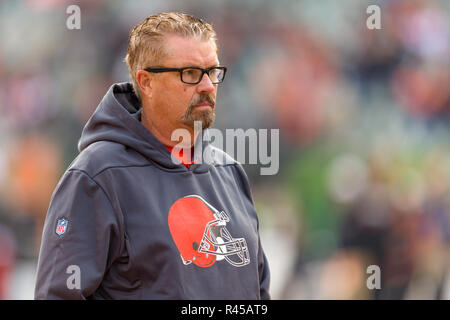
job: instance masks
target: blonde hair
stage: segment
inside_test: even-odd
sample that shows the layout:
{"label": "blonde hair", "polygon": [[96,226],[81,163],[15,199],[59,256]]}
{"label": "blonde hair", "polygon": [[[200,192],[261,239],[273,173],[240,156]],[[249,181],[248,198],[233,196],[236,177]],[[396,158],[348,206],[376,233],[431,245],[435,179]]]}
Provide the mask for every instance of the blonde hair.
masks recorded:
{"label": "blonde hair", "polygon": [[140,89],[136,80],[136,72],[146,67],[158,65],[166,55],[164,44],[164,36],[171,34],[186,37],[196,37],[206,41],[211,40],[215,42],[217,49],[217,36],[212,26],[204,21],[189,14],[172,12],[165,12],[147,17],[144,21],[134,27],[129,34],[129,42],[127,55],[124,60],[127,64],[134,91],[140,100]]}

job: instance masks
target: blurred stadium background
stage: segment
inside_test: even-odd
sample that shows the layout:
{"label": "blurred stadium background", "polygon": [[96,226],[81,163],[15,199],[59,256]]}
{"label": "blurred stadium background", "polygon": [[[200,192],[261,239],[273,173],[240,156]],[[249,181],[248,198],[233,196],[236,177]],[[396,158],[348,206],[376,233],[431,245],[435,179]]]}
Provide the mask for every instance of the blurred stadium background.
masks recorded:
{"label": "blurred stadium background", "polygon": [[[219,87],[216,128],[280,128],[280,172],[274,176],[260,176],[258,165],[246,165],[260,219],[262,240],[272,269],[272,295],[274,299],[450,299],[449,239],[450,229],[450,1],[277,0],[127,1],[1,0],[0,8],[0,299],[32,299],[36,265],[43,223],[51,195],[62,173],[77,154],[77,142],[84,124],[112,83],[129,80],[124,59],[129,30],[148,15],[163,11],[183,11],[199,16],[212,23],[218,32],[221,63],[229,67],[228,79]],[[368,30],[366,9],[371,3],[381,7],[381,30]],[[68,30],[66,9],[72,3],[81,7],[81,30]],[[379,265],[381,270],[381,290],[369,290],[366,286],[368,265]]]}

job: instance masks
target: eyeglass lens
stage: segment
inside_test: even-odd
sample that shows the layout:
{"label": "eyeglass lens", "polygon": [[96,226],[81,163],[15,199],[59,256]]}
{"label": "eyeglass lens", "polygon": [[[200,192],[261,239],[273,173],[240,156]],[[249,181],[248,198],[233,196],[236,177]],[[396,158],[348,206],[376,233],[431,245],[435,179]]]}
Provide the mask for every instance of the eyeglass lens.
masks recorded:
{"label": "eyeglass lens", "polygon": [[[181,75],[182,77],[182,81],[188,83],[197,83],[201,81],[202,74],[202,70],[198,69],[192,69],[184,69]],[[208,76],[209,76],[212,83],[218,83],[222,81],[223,79],[224,73],[224,69],[214,68],[210,70],[209,69]]]}

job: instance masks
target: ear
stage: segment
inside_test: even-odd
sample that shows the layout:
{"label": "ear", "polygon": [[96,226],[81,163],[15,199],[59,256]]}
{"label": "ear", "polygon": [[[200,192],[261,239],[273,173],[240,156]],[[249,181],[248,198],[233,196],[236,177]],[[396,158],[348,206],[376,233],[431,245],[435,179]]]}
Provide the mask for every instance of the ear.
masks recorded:
{"label": "ear", "polygon": [[152,93],[152,77],[150,73],[144,70],[139,70],[136,74],[136,80],[139,87],[141,91],[141,95],[145,95],[149,97],[151,97]]}

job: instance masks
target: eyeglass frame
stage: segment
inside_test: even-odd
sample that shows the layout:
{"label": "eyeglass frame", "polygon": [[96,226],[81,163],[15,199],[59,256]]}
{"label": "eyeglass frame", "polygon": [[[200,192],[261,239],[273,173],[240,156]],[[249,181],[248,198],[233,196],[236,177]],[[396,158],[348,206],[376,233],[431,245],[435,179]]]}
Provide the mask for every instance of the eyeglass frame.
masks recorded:
{"label": "eyeglass frame", "polygon": [[[218,82],[213,82],[210,77],[210,81],[214,84],[222,83],[225,78],[227,67],[221,66],[216,66],[204,69],[199,67],[189,67],[177,68],[155,67],[149,67],[142,70],[153,73],[172,72],[179,72],[180,76],[180,80],[184,83],[189,84],[197,84],[201,82],[205,73],[209,76],[209,72],[214,69],[219,69],[223,70],[223,75],[222,80]],[[193,69],[200,70],[202,73],[197,82],[187,82],[183,81],[182,72],[188,69]]]}

